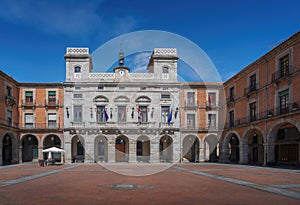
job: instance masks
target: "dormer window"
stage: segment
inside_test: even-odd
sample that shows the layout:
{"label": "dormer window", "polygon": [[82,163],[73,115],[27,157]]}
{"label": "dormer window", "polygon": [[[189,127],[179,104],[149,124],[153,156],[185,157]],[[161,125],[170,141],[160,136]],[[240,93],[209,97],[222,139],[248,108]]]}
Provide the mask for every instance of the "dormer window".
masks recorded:
{"label": "dormer window", "polygon": [[167,67],[163,67],[162,69],[162,73],[169,73],[169,68]]}
{"label": "dormer window", "polygon": [[77,66],[74,68],[74,73],[81,73],[81,67]]}

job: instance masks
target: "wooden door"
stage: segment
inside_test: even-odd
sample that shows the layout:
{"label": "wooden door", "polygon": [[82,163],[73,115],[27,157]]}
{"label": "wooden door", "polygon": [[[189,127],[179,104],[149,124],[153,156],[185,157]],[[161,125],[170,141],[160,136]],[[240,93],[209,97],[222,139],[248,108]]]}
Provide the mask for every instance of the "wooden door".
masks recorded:
{"label": "wooden door", "polygon": [[127,161],[125,159],[125,144],[116,144],[116,162],[123,162]]}

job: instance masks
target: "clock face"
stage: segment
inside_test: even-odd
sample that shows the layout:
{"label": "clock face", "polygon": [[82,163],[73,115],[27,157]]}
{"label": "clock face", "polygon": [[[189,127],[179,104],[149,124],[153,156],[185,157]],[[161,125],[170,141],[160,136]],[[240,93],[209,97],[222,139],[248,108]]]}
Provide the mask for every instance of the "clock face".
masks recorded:
{"label": "clock face", "polygon": [[125,71],[123,70],[119,70],[120,77],[121,75],[122,77],[125,73]]}

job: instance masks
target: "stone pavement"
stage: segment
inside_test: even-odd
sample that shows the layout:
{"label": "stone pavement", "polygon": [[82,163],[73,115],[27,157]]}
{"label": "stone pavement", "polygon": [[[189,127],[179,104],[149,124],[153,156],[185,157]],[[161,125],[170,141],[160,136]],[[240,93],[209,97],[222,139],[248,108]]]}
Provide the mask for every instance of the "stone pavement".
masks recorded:
{"label": "stone pavement", "polygon": [[[0,167],[0,204],[124,204],[219,204],[300,204],[300,170],[293,170],[250,166],[206,163],[200,164],[177,164],[169,168],[165,165],[135,164],[107,164],[103,167],[99,165],[84,165],[80,164],[40,167],[36,164],[24,164]],[[143,174],[147,176],[138,176]]]}

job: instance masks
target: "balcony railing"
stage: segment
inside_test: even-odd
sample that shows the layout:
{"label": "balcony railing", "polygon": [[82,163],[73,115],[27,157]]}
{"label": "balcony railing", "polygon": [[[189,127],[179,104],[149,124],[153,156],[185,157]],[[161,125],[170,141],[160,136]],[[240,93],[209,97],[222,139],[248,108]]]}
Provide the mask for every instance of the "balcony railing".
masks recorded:
{"label": "balcony railing", "polygon": [[230,102],[235,102],[235,99],[234,95],[229,97],[226,99],[227,104],[232,103]]}
{"label": "balcony railing", "polygon": [[256,84],[248,86],[248,87],[244,89],[244,96],[247,96],[251,94],[252,93],[257,92],[259,87],[258,83],[256,83]]}
{"label": "balcony railing", "polygon": [[282,78],[290,76],[292,73],[292,65],[290,65],[284,68],[281,68],[276,72],[272,74],[272,82],[276,81]]}
{"label": "balcony railing", "polygon": [[53,99],[49,98],[51,99],[46,99],[45,102],[45,106],[50,107],[58,107],[59,105],[59,100],[57,99]]}
{"label": "balcony railing", "polygon": [[20,125],[20,128],[23,129],[59,129],[60,127],[59,123],[24,123]]}
{"label": "balcony railing", "polygon": [[6,105],[15,105],[16,103],[16,101],[14,97],[9,95],[6,95],[5,97],[5,101]]}
{"label": "balcony railing", "polygon": [[227,122],[225,125],[225,128],[228,128],[246,124],[249,123],[255,122],[261,120],[278,116],[295,112],[300,111],[300,102],[292,102],[294,103],[289,103],[286,107],[282,108],[283,107],[278,107],[275,109],[270,109],[267,111],[259,113],[253,116],[243,117],[245,118],[239,118],[231,122]]}
{"label": "balcony railing", "polygon": [[19,126],[19,124],[15,122],[13,122],[9,119],[6,119],[0,118],[0,125],[8,126],[16,128],[20,127]]}
{"label": "balcony railing", "polygon": [[22,106],[25,107],[35,107],[36,103],[35,100],[31,99],[33,100],[27,100],[23,99],[22,102]]}
{"label": "balcony railing", "polygon": [[184,106],[185,104],[185,108],[198,108],[199,104],[199,101],[195,102],[196,101],[189,102],[191,101],[185,101]]}
{"label": "balcony railing", "polygon": [[219,108],[218,107],[217,103],[216,102],[212,102],[206,101],[206,110],[211,110]]}

